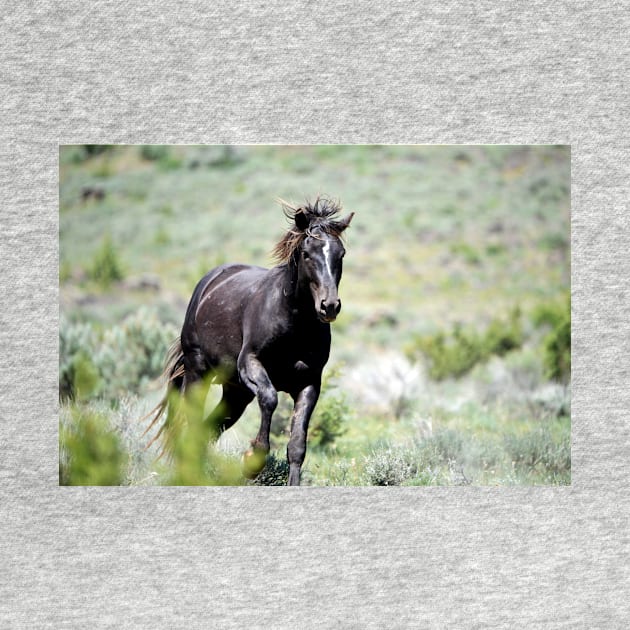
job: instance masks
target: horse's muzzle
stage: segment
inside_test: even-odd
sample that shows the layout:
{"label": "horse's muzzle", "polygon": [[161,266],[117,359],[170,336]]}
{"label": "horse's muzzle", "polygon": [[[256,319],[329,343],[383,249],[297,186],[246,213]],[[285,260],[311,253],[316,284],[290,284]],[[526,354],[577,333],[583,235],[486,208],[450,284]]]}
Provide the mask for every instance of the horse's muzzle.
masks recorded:
{"label": "horse's muzzle", "polygon": [[318,314],[319,318],[322,322],[329,323],[335,321],[341,309],[341,302],[338,298],[335,301],[327,302],[323,300],[321,301],[319,310]]}

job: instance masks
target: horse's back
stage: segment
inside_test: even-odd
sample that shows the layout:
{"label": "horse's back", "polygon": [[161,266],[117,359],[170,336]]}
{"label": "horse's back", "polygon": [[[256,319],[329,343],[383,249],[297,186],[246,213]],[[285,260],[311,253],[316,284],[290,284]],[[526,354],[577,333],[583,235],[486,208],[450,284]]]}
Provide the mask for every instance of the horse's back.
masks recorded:
{"label": "horse's back", "polygon": [[211,270],[201,279],[196,288],[191,303],[198,292],[196,311],[203,307],[205,302],[212,300],[215,295],[219,298],[221,306],[229,301],[226,296],[243,297],[247,296],[258,286],[260,282],[269,271],[265,268],[237,263],[222,265]]}

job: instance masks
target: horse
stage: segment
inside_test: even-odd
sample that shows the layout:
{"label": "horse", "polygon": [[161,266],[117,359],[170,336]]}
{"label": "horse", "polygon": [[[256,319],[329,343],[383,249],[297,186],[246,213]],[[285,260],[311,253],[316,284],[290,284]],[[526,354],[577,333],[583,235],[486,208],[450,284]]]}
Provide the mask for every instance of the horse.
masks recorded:
{"label": "horse", "polygon": [[[156,409],[150,428],[166,413],[173,390],[185,396],[187,391],[207,379],[222,386],[222,399],[204,420],[210,440],[216,441],[221,433],[235,424],[255,397],[260,411],[260,428],[244,458],[244,474],[253,479],[263,470],[270,447],[269,435],[272,416],[277,406],[279,391],[288,393],[294,401],[287,453],[289,468],[288,485],[299,485],[302,465],[305,457],[308,425],[320,393],[322,372],[329,358],[331,343],[331,326],[342,308],[338,292],[345,250],[342,238],[355,213],[340,218],[341,204],[320,195],[315,201],[297,207],[280,200],[290,227],[273,249],[277,265],[270,269],[244,264],[224,264],[209,271],[196,285],[187,308],[180,336],[168,353],[164,373],[167,383],[167,394]],[[167,429],[165,421],[151,443]]]}

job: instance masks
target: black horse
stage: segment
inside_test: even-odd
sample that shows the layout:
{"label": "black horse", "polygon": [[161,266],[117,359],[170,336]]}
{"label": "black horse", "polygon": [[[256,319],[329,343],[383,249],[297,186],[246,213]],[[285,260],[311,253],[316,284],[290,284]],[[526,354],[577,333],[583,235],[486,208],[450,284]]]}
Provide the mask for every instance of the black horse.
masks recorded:
{"label": "black horse", "polygon": [[[209,380],[222,385],[223,394],[220,402],[204,421],[210,439],[215,439],[238,420],[249,403],[256,397],[261,413],[260,429],[245,457],[245,474],[253,478],[263,469],[270,446],[269,435],[272,416],[277,405],[277,391],[288,392],[294,402],[287,456],[289,464],[288,485],[299,485],[301,469],[305,456],[308,424],[320,392],[322,370],[329,357],[331,340],[330,323],[335,320],[341,309],[338,288],[342,274],[342,261],[345,251],[341,237],[355,213],[339,219],[340,205],[328,199],[319,197],[315,201],[296,208],[282,201],[284,210],[291,223],[290,229],[273,249],[279,266],[269,269],[241,264],[222,265],[208,272],[197,285],[188,306],[180,338],[171,349],[165,370],[170,390],[184,394],[191,386]],[[151,426],[162,416],[168,405],[169,393],[158,407]],[[165,431],[165,421],[156,437]]]}

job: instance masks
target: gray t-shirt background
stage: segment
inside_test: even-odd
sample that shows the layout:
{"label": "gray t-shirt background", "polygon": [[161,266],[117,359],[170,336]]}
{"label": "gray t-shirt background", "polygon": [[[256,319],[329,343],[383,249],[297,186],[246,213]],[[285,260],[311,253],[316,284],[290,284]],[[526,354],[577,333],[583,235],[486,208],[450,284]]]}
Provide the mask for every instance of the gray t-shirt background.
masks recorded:
{"label": "gray t-shirt background", "polygon": [[[629,3],[414,3],[182,3],[168,0],[159,3],[125,2],[5,3],[2,11],[0,180],[2,325],[0,329],[1,418],[0,628],[473,628],[626,628],[630,622],[628,509],[629,375],[628,137]],[[76,143],[555,143],[572,145],[572,302],[573,312],[572,487],[559,488],[95,488],[58,487],[58,145]]]}

